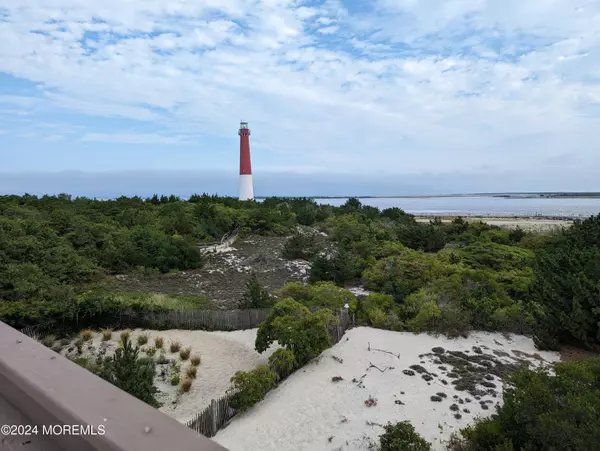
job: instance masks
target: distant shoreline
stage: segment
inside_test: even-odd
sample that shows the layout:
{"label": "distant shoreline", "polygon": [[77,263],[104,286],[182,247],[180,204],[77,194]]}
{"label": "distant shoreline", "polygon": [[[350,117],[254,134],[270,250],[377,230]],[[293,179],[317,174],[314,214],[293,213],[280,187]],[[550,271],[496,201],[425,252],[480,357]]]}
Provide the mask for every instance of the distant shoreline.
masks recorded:
{"label": "distant shoreline", "polygon": [[311,196],[310,199],[343,199],[353,197],[359,199],[412,199],[435,198],[480,197],[502,198],[511,199],[595,199],[600,198],[600,193],[560,193],[483,193],[461,194],[416,195],[379,196]]}
{"label": "distant shoreline", "polygon": [[[479,215],[475,216],[462,216],[463,219],[468,222],[483,221],[489,225],[512,229],[519,227],[520,228],[527,231],[538,232],[552,231],[564,227],[569,227],[577,220],[583,219],[579,217],[551,216],[546,217],[534,216],[501,216],[497,215],[491,216],[484,216]],[[454,215],[424,215],[420,214],[415,216],[415,221],[423,223],[427,223],[435,218],[439,218],[443,222],[447,223],[459,216]]]}
{"label": "distant shoreline", "polygon": [[[600,192],[532,192],[528,193],[468,193],[446,194],[422,195],[398,195],[380,196],[358,195],[332,196],[275,196],[278,197],[286,198],[327,199],[346,199],[350,198],[363,199],[416,199],[439,198],[479,197],[492,198],[519,199],[600,199]],[[256,196],[256,199],[265,199],[272,196]]]}

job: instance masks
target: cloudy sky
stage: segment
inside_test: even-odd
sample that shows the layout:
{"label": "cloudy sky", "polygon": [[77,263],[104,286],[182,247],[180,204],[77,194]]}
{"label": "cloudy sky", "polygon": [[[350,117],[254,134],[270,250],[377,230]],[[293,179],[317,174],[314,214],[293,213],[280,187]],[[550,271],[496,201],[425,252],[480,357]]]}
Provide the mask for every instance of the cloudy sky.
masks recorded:
{"label": "cloudy sky", "polygon": [[67,190],[76,193],[107,195],[158,190],[182,193],[205,191],[235,194],[239,155],[237,130],[240,119],[250,121],[253,169],[258,194],[404,194],[450,192],[561,190],[600,190],[600,0],[99,0],[2,0],[0,14],[0,192]]}

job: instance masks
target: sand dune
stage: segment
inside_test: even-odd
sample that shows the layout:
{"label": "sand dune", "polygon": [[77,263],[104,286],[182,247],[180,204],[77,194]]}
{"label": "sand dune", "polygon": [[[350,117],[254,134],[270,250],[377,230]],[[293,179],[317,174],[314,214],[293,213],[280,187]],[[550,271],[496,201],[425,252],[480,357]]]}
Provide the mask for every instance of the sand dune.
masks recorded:
{"label": "sand dune", "polygon": [[[249,411],[235,418],[229,426],[218,433],[215,440],[232,451],[276,451],[367,450],[371,444],[377,442],[384,423],[410,420],[418,432],[434,444],[436,450],[443,449],[442,441],[447,440],[453,431],[465,426],[478,416],[490,415],[502,396],[502,385],[496,376],[489,374],[485,380],[486,387],[477,385],[477,390],[485,393],[478,398],[465,391],[458,391],[453,384],[452,366],[440,361],[431,348],[444,347],[446,357],[449,351],[460,351],[474,360],[488,357],[500,364],[517,363],[518,359],[525,359],[535,365],[558,360],[559,354],[537,351],[530,339],[520,336],[505,337],[500,334],[474,333],[467,339],[450,340],[446,338],[387,331],[369,328],[357,328],[348,331],[344,339],[316,360],[294,374]],[[422,367],[413,375],[407,375],[403,371],[416,364]],[[439,402],[432,402],[431,396],[439,392],[447,396]],[[377,401],[376,405],[367,408],[365,401],[371,397]],[[374,350],[375,348],[401,354],[400,357]],[[341,376],[344,380],[332,382],[333,376]],[[484,372],[488,370],[484,365],[474,365]],[[343,359],[340,364],[333,356]]]}

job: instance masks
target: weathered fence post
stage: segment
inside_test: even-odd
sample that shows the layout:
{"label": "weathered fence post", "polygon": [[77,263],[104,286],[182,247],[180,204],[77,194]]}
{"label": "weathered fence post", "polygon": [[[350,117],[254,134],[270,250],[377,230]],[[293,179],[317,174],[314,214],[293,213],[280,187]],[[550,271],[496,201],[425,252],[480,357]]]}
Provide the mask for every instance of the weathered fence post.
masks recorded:
{"label": "weathered fence post", "polygon": [[211,433],[211,437],[214,437],[218,431],[217,418],[216,412],[217,408],[217,402],[213,399],[211,402],[211,411],[212,415],[211,416],[212,422]]}

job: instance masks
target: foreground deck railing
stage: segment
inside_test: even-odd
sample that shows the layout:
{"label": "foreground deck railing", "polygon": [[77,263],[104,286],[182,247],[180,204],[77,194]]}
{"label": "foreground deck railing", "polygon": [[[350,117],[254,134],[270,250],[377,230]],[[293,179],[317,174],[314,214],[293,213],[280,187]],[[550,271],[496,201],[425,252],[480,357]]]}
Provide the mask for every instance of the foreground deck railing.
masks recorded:
{"label": "foreground deck railing", "polygon": [[0,321],[0,428],[0,451],[172,451],[228,451],[213,441],[197,434],[189,428],[103,380],[95,375],[5,324]]}

